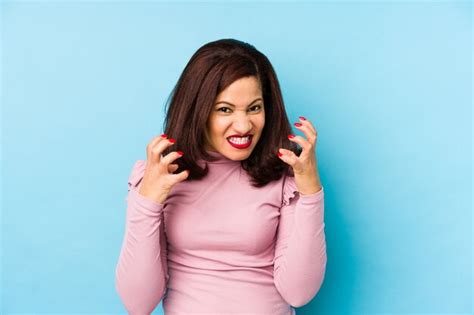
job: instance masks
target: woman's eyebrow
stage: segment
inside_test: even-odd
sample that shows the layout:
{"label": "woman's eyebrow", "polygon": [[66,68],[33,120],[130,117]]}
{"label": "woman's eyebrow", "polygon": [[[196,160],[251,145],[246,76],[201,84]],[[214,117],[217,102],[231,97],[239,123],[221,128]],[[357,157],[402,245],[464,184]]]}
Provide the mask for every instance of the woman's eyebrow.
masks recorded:
{"label": "woman's eyebrow", "polygon": [[[224,101],[220,101],[215,104],[216,105],[220,103],[224,103],[229,105],[235,107],[235,105],[229,102]],[[262,98],[258,98],[256,99],[249,104],[248,106],[250,106],[256,102],[256,101],[261,100],[262,100]]]}

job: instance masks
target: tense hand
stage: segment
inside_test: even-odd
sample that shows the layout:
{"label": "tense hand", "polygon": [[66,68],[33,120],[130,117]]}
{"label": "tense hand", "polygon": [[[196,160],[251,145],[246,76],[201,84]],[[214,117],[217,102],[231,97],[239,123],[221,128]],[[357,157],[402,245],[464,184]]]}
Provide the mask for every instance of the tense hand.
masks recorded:
{"label": "tense hand", "polygon": [[280,158],[286,163],[292,167],[295,175],[295,181],[299,192],[304,195],[312,194],[317,192],[322,188],[318,171],[316,153],[315,153],[317,138],[317,132],[312,123],[308,120],[301,117],[300,118],[301,123],[295,123],[294,125],[305,134],[306,138],[301,136],[289,135],[288,138],[301,146],[302,151],[299,157],[293,151],[280,148],[279,151],[281,153]]}

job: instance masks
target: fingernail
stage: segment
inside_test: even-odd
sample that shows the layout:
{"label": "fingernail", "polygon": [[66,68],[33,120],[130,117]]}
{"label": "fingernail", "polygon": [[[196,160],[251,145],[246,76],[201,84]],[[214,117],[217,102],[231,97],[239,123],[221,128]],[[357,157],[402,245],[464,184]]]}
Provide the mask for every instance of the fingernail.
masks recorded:
{"label": "fingernail", "polygon": [[177,141],[175,139],[171,138],[169,139],[168,139],[171,143],[175,143]]}
{"label": "fingernail", "polygon": [[165,134],[161,134],[162,139],[163,138],[166,138],[168,136]]}
{"label": "fingernail", "polygon": [[306,120],[306,118],[302,116],[298,117],[303,120]]}
{"label": "fingernail", "polygon": [[289,137],[287,138],[291,139],[295,137],[295,135],[291,134],[287,136]]}
{"label": "fingernail", "polygon": [[296,126],[299,127],[303,126],[302,125],[302,124],[297,122],[293,124]]}
{"label": "fingernail", "polygon": [[279,152],[277,153],[280,158],[283,154]]}
{"label": "fingernail", "polygon": [[178,154],[182,156],[183,155],[185,154],[181,151],[177,151]]}

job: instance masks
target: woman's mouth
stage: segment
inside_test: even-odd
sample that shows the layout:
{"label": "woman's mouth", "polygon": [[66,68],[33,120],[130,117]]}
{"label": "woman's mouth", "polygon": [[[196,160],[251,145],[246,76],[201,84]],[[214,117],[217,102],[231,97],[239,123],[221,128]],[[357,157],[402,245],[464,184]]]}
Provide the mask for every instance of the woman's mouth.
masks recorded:
{"label": "woman's mouth", "polygon": [[252,141],[253,135],[249,135],[251,136],[243,137],[231,137],[227,138],[228,143],[233,147],[239,149],[245,149],[249,147],[251,145]]}

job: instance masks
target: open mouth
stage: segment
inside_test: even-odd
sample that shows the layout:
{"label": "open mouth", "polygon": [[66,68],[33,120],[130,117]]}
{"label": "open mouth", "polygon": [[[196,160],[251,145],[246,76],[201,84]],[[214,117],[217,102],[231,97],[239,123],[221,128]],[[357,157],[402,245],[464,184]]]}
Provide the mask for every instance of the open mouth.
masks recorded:
{"label": "open mouth", "polygon": [[243,149],[247,148],[251,145],[253,137],[253,135],[250,135],[246,137],[228,137],[227,140],[232,147],[239,149]]}

